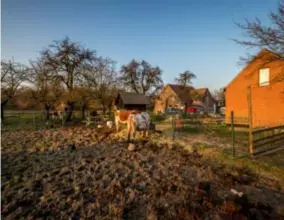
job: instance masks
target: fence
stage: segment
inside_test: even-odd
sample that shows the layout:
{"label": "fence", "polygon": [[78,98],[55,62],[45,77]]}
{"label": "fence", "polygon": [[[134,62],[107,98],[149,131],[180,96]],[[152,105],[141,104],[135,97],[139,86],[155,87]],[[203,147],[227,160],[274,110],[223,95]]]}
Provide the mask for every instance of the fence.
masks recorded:
{"label": "fence", "polygon": [[[87,117],[85,121],[81,119],[81,111],[74,111],[71,122],[66,123],[64,119],[63,120],[58,117],[53,120],[51,118],[47,123],[46,118],[46,113],[39,110],[6,110],[4,116],[4,120],[1,124],[1,128],[2,132],[8,131],[19,130],[41,130],[46,129],[63,127],[76,125],[86,123],[87,126],[93,124],[94,119],[91,117]],[[96,126],[98,121],[105,120],[110,116],[103,115],[99,115],[101,116],[96,117],[95,121]]]}
{"label": "fence", "polygon": [[284,149],[284,125],[259,129],[260,128],[252,128],[249,118],[239,118],[234,117],[234,112],[231,112],[230,119],[231,120],[225,119],[222,120],[217,118],[201,118],[195,117],[187,119],[182,119],[177,116],[172,118],[172,140],[174,141],[178,138],[177,135],[183,133],[198,134],[202,133],[208,136],[221,138],[220,141],[228,143],[228,145],[230,141],[231,150],[227,149],[231,153],[233,157],[238,156],[254,156],[256,155]]}
{"label": "fence", "polygon": [[242,118],[234,118],[233,113],[231,116],[230,123],[226,123],[225,118],[203,117],[198,117],[194,116],[190,118],[184,119],[177,117],[172,117],[172,127],[171,125],[172,133],[172,141],[180,140],[182,136],[188,137],[197,137],[190,140],[194,141],[198,140],[199,136],[203,135],[207,143],[215,139],[215,142],[211,144],[219,145],[218,148],[219,150],[231,155],[234,157],[237,156],[247,155],[249,153],[248,149],[249,143],[249,137],[248,126],[238,126],[238,122],[245,120]]}
{"label": "fence", "polygon": [[284,125],[280,125],[282,126],[278,126],[261,129],[253,130],[252,129],[251,133],[250,148],[251,152],[250,150],[251,155],[255,155],[269,151],[273,150],[277,150],[279,148],[284,147]]}
{"label": "fence", "polygon": [[28,130],[34,130],[41,129],[45,127],[45,116],[42,112],[38,111],[20,111],[14,110],[16,111],[6,110],[4,116],[4,120],[1,124],[1,131],[19,130],[23,129]]}

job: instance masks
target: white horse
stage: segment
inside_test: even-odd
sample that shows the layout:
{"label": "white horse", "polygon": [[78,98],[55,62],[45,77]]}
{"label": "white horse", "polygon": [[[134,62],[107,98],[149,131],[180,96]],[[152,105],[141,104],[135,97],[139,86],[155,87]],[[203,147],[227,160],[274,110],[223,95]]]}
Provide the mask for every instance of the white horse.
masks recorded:
{"label": "white horse", "polygon": [[128,140],[129,141],[131,137],[131,133],[134,139],[135,137],[136,131],[143,131],[143,137],[148,137],[151,121],[149,114],[146,112],[142,112],[140,113],[134,113],[130,114],[127,122],[127,126]]}

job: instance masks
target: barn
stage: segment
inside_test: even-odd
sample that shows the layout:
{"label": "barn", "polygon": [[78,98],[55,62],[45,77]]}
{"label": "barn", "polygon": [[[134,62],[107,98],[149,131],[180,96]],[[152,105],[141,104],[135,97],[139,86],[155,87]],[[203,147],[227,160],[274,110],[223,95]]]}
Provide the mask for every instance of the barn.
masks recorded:
{"label": "barn", "polygon": [[119,93],[115,101],[115,104],[118,109],[136,110],[145,111],[146,111],[147,107],[150,103],[150,101],[148,97],[144,95],[134,93],[124,92],[123,93]]}

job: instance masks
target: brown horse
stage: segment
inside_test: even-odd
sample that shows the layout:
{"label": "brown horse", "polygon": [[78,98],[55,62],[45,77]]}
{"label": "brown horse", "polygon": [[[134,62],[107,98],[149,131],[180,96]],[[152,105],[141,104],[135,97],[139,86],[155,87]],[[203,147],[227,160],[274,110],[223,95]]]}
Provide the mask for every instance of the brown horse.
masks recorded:
{"label": "brown horse", "polygon": [[55,110],[50,112],[50,115],[54,121],[55,118],[60,118],[58,119],[63,120],[63,116],[64,117],[66,112],[68,108],[68,107],[65,103],[61,102],[60,104],[55,105],[54,109]]}

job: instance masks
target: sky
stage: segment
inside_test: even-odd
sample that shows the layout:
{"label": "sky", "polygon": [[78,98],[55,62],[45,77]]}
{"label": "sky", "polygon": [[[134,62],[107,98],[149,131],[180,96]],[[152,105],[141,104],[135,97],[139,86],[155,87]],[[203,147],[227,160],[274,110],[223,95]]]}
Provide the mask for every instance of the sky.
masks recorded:
{"label": "sky", "polygon": [[129,63],[133,58],[139,60],[144,59],[154,66],[159,66],[163,71],[163,77],[164,83],[173,83],[176,76],[180,73],[189,70],[197,76],[193,81],[193,87],[207,87],[212,90],[226,86],[238,73],[243,68],[238,63],[240,56],[244,56],[248,51],[231,40],[232,38],[243,39],[243,32],[234,23],[257,17],[264,22],[268,22],[267,14],[271,11],[275,11],[279,0],[188,0],[184,1],[150,0],[141,1],[137,0],[56,0],[2,0],[2,13],[1,59],[10,59],[27,64],[29,60],[36,59],[42,49],[47,47],[54,40],[60,40],[69,35],[72,41],[80,42],[83,46],[97,51],[98,55],[111,58],[117,62],[117,71],[121,65]]}

